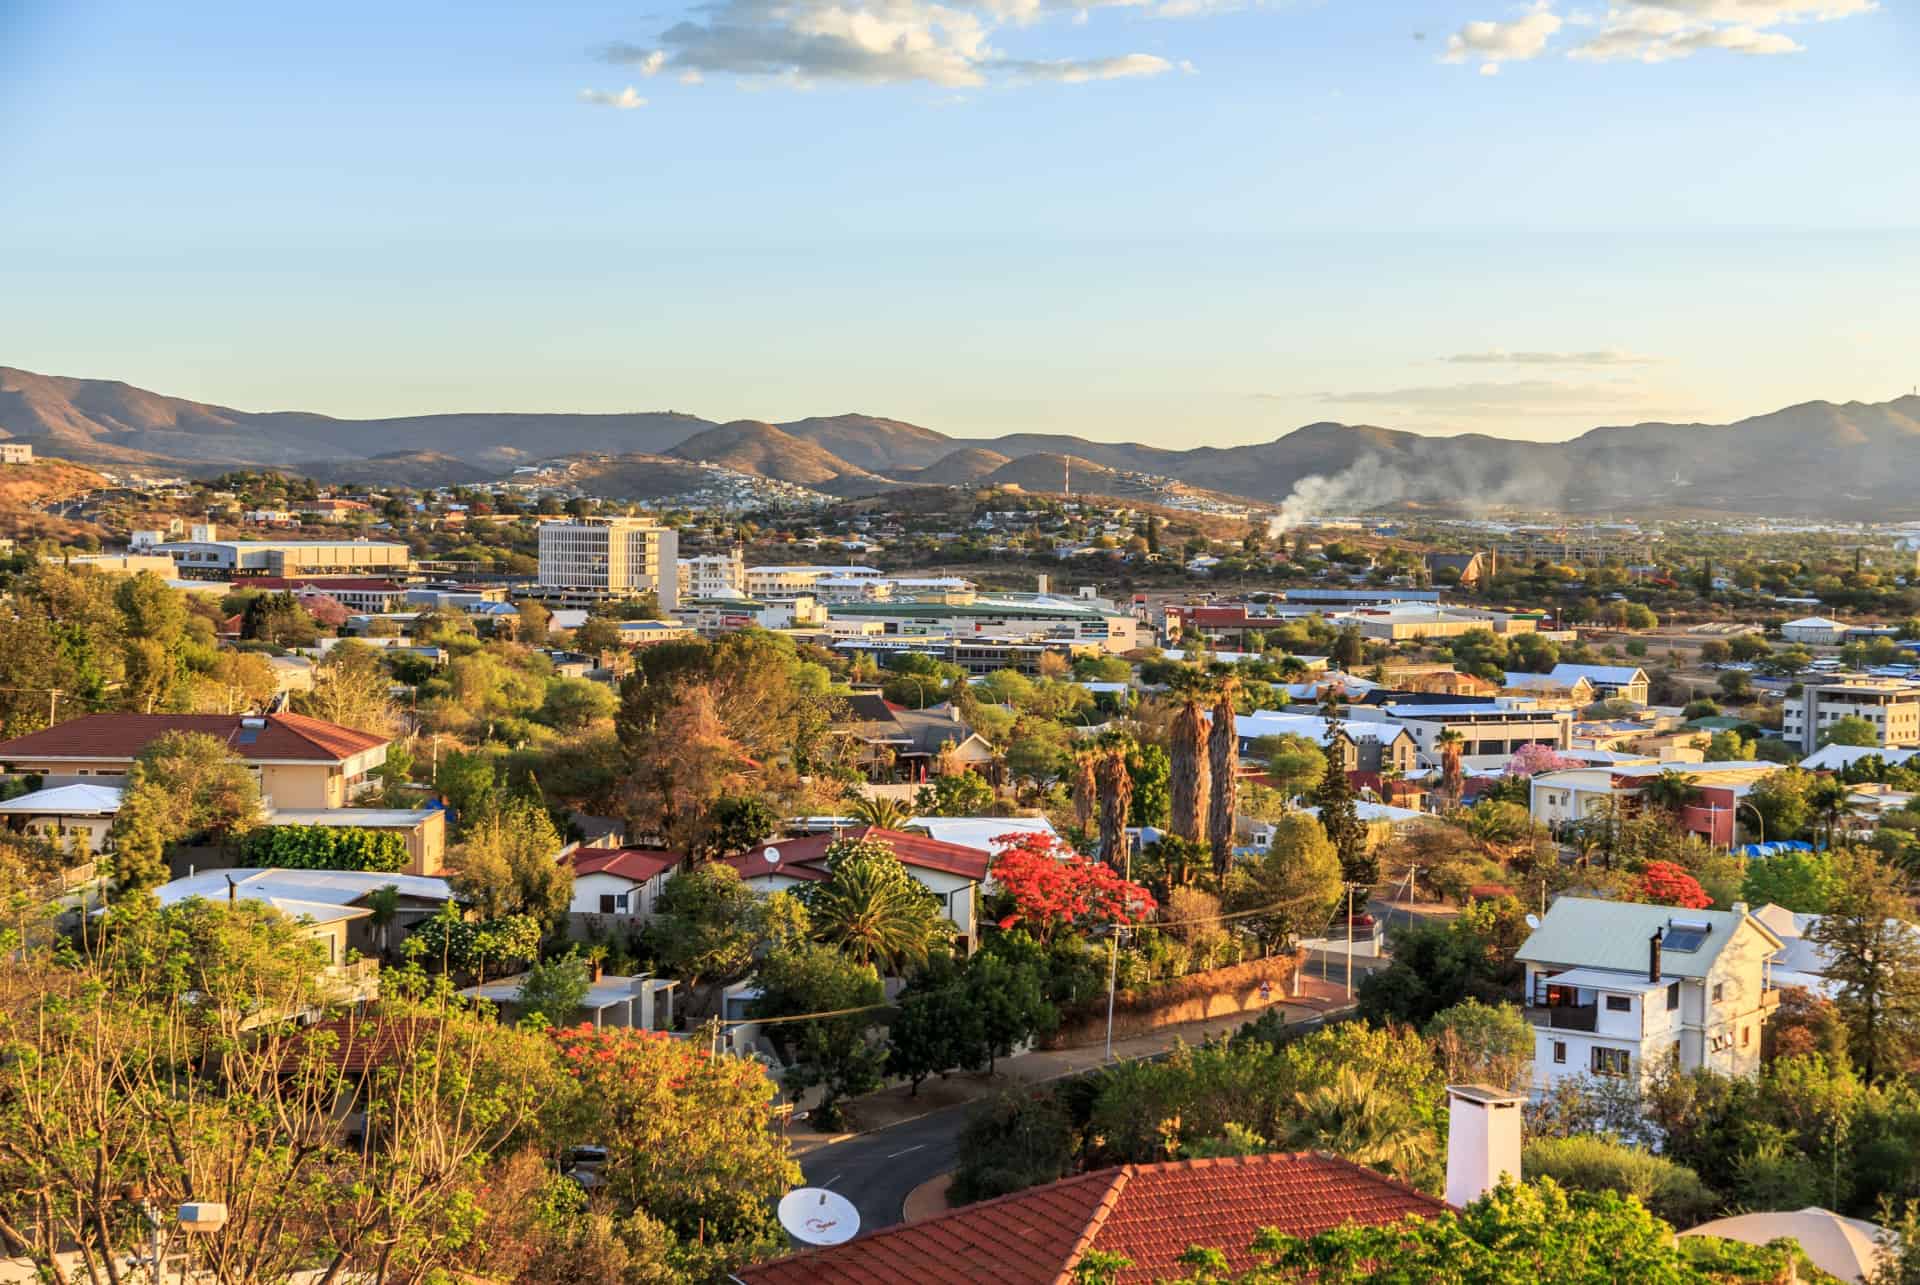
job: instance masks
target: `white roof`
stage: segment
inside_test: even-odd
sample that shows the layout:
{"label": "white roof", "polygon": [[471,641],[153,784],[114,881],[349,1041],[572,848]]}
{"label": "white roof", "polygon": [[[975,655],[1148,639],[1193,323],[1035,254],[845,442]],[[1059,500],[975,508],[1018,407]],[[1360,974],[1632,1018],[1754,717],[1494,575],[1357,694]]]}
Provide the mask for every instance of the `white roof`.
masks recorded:
{"label": "white roof", "polygon": [[1832,771],[1846,767],[1862,759],[1878,756],[1890,765],[1903,763],[1919,754],[1920,750],[1849,746],[1829,743],[1801,761],[1799,766],[1810,771]]}
{"label": "white roof", "polygon": [[1592,683],[1624,684],[1642,680],[1646,677],[1643,670],[1635,666],[1608,666],[1559,663],[1550,672],[1550,676],[1563,682],[1571,683],[1583,677]]}
{"label": "white roof", "polygon": [[371,829],[411,829],[435,813],[439,809],[404,809],[339,808],[335,809],[275,809],[267,818],[267,824],[324,826],[334,828],[357,827]]}
{"label": "white roof", "polygon": [[1650,980],[1644,971],[1635,973],[1606,969],[1579,967],[1552,975],[1549,980],[1553,985],[1577,987],[1621,994],[1645,994],[1665,989],[1672,982],[1667,977],[1656,983]]}
{"label": "white roof", "polygon": [[1817,616],[1811,616],[1788,622],[1782,626],[1783,629],[1798,627],[1832,629],[1843,629],[1847,627],[1841,622],[1829,618]]}
{"label": "white roof", "polygon": [[22,815],[103,816],[118,813],[123,792],[119,787],[80,783],[43,789],[0,803],[0,814]]}
{"label": "white roof", "polygon": [[204,870],[161,886],[155,893],[162,905],[171,905],[195,897],[212,901],[227,897],[230,877],[236,895],[261,900],[289,900],[342,907],[351,905],[380,887],[393,884],[403,896],[442,901],[452,900],[453,893],[447,880],[442,878],[375,872],[242,867],[222,870]]}
{"label": "white roof", "polygon": [[1000,849],[991,841],[999,836],[1014,833],[1041,833],[1057,836],[1057,832],[1044,817],[991,818],[971,817],[915,817],[907,823],[907,829],[924,829],[935,841],[968,847],[997,854]]}
{"label": "white roof", "polygon": [[[1418,811],[1356,798],[1353,802],[1356,818],[1364,823],[1382,821],[1397,824],[1426,818],[1428,814]],[[1319,810],[1316,805],[1298,809],[1303,813],[1317,817]]]}

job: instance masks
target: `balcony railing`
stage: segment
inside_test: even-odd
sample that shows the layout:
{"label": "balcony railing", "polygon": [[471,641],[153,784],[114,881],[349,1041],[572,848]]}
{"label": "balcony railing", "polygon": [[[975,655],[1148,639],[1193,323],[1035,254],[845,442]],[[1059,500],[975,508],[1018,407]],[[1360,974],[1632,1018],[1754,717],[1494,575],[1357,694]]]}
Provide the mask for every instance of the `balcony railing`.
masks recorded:
{"label": "balcony railing", "polygon": [[1581,1005],[1563,1005],[1530,1005],[1525,1008],[1525,1015],[1530,1024],[1557,1029],[1587,1032],[1596,1031],[1598,1008],[1597,1004]]}

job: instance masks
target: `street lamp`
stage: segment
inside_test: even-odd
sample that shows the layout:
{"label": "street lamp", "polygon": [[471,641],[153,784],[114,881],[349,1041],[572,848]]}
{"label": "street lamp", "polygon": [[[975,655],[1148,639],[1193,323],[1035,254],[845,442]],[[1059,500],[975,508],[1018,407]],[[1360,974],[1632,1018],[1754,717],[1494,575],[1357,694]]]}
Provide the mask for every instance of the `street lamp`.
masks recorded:
{"label": "street lamp", "polygon": [[1737,817],[1738,809],[1744,807],[1752,812],[1758,824],[1758,840],[1760,844],[1765,844],[1765,827],[1764,816],[1757,807],[1747,800],[1736,798],[1734,808]]}

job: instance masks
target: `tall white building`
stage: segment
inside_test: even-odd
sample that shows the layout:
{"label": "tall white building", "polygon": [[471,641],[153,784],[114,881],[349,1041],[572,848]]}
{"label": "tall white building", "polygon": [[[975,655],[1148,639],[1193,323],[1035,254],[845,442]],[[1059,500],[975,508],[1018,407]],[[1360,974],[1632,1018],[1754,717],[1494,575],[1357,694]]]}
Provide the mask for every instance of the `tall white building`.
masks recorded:
{"label": "tall white building", "polygon": [[670,611],[677,607],[679,583],[676,531],[637,517],[586,517],[544,523],[539,527],[538,586],[545,597],[583,601],[633,597],[649,592],[656,593],[661,610]]}
{"label": "tall white building", "polygon": [[679,593],[682,598],[715,598],[744,596],[746,588],[746,570],[743,553],[738,547],[726,553],[703,554],[680,558],[678,562],[678,577]]}

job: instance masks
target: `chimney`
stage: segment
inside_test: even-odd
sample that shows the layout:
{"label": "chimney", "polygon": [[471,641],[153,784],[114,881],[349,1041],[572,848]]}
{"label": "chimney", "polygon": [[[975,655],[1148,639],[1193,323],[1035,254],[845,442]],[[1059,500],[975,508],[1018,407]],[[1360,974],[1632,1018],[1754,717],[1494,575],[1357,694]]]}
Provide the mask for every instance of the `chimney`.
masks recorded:
{"label": "chimney", "polygon": [[1521,1180],[1522,1107],[1526,1096],[1486,1085],[1447,1086],[1449,1114],[1445,1198],[1448,1204],[1461,1209],[1495,1188],[1504,1174],[1517,1183]]}
{"label": "chimney", "polygon": [[1662,951],[1663,928],[1657,928],[1649,939],[1649,953],[1648,976],[1650,984],[1658,984],[1662,979],[1661,957]]}

